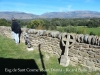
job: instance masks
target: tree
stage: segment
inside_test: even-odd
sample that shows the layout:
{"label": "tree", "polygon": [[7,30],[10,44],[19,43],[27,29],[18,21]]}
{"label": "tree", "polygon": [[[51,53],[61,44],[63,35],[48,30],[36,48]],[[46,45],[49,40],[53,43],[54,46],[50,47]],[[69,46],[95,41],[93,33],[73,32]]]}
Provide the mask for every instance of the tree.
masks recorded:
{"label": "tree", "polygon": [[43,24],[45,23],[41,20],[32,20],[27,27],[30,28],[39,29],[43,29]]}
{"label": "tree", "polygon": [[5,19],[0,19],[0,26],[10,26],[11,23],[9,22]]}

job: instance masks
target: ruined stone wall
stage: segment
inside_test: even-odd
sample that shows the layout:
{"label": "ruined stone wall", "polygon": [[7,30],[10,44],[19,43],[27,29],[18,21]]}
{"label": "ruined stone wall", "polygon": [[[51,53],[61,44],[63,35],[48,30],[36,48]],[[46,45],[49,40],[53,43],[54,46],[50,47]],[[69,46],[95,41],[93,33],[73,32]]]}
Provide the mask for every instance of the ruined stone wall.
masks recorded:
{"label": "ruined stone wall", "polygon": [[[87,67],[96,70],[94,69],[98,70],[96,69],[100,70],[100,46],[96,45],[88,44],[82,42],[82,43],[77,42],[77,39],[75,43],[69,50],[69,54],[68,54],[70,58],[71,62],[71,64],[80,64]],[[57,34],[53,35],[48,33],[50,35],[43,35],[45,34],[41,35],[37,34],[40,32],[38,30],[37,33],[34,33],[34,31],[30,29],[30,30],[27,31],[27,32],[30,37],[32,46],[34,47],[32,48],[38,48],[38,45],[41,44],[41,48],[40,48],[41,50],[49,53],[56,54],[58,57],[58,59],[61,55],[62,54],[64,53],[64,47],[62,46],[61,39],[61,33],[58,34],[60,35],[55,35]]]}
{"label": "ruined stone wall", "polygon": [[[23,36],[26,31],[29,36],[30,42],[32,46],[34,49],[38,49],[39,47],[38,47],[40,43],[40,47],[41,50],[49,53],[54,54],[58,56],[59,59],[62,53],[63,55],[64,51],[64,47],[62,45],[61,41],[61,37],[62,33],[55,31],[56,32],[52,31],[48,31],[44,30],[45,31],[40,30],[30,29],[23,29],[22,28],[23,32],[22,34]],[[81,40],[77,39],[76,38],[75,43],[72,47],[71,46],[69,50],[69,54],[68,54],[70,58],[71,62],[70,60],[70,64],[74,65],[79,64],[80,64],[87,67],[92,69],[95,70],[99,70],[100,72],[100,46],[91,44],[89,44],[82,42],[78,42]],[[12,33],[10,31],[10,28],[6,27],[5,26],[3,30],[1,26],[0,29],[0,34],[6,35],[7,36],[12,35],[8,33]],[[22,39],[25,39],[23,38],[25,37],[21,36]]]}

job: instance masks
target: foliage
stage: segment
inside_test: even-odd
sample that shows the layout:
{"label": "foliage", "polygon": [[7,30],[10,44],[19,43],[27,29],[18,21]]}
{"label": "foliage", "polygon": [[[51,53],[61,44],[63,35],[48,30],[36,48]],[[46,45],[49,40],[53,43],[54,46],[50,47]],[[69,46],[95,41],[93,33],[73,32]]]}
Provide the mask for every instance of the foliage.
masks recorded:
{"label": "foliage", "polygon": [[32,20],[28,25],[27,27],[29,28],[36,29],[44,29],[49,30],[47,29],[51,30],[55,30],[56,28],[56,26],[54,22],[46,20]]}
{"label": "foliage", "polygon": [[75,33],[81,34],[79,33],[85,34],[86,33],[85,29],[78,29],[78,28],[74,26],[70,26],[64,27],[58,26],[57,29],[58,31],[62,32]]}
{"label": "foliage", "polygon": [[39,29],[37,28],[41,26],[42,28],[43,25],[43,21],[41,20],[33,20],[29,23],[28,28],[30,28]]}
{"label": "foliage", "polygon": [[91,18],[87,23],[87,27],[91,28],[94,27],[99,27],[100,25],[100,19],[95,18]]}
{"label": "foliage", "polygon": [[100,28],[99,27],[97,28],[90,28],[82,26],[78,26],[76,27],[80,30],[84,29],[85,30],[85,34],[89,34],[92,33],[96,35],[99,35],[100,37]]}
{"label": "foliage", "polygon": [[[100,35],[99,29],[100,25],[100,18],[78,18],[70,19],[72,18],[68,19],[58,18],[48,19],[44,19],[38,18],[40,19],[26,19],[16,20],[20,25],[21,27],[25,27],[32,28],[33,30],[33,28],[37,29],[48,30],[57,30],[63,32],[70,32],[77,33],[81,34],[79,33],[85,34],[87,34],[85,33],[91,34],[89,33],[93,31],[96,35]],[[4,19],[0,19],[0,26],[10,26],[11,25],[11,21],[9,20]],[[84,27],[81,28],[77,28],[81,26],[82,26]]]}
{"label": "foliage", "polygon": [[[39,29],[40,28],[41,29],[40,27],[44,27],[42,29],[47,29],[48,31],[48,29],[53,30],[57,29],[56,28],[56,26],[66,27],[67,26],[86,26],[90,28],[96,27],[100,27],[100,18],[78,18],[70,19],[72,18],[68,19],[58,18],[54,18],[52,19],[25,19],[17,20],[17,21],[21,26],[22,27],[26,27],[27,26],[29,28],[38,28]],[[2,25],[6,26],[10,26],[11,25],[11,21],[9,20],[4,19],[0,19],[0,27]],[[39,26],[39,28],[37,27]]]}
{"label": "foliage", "polygon": [[7,19],[0,19],[0,26],[10,26],[10,23],[12,22],[5,20]]}
{"label": "foliage", "polygon": [[90,34],[91,35],[97,35],[95,33],[91,31]]}
{"label": "foliage", "polygon": [[19,24],[21,27],[26,27],[29,23],[31,21],[27,20],[20,20],[16,19],[16,20]]}

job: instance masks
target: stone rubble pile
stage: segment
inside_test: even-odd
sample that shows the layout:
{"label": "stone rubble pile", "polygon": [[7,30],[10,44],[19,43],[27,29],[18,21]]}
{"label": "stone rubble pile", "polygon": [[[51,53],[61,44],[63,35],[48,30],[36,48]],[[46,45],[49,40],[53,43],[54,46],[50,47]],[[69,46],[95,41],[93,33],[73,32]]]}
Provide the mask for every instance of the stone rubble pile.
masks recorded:
{"label": "stone rubble pile", "polygon": [[[100,70],[100,41],[98,36],[88,35],[78,34],[70,33],[71,35],[75,37],[75,41],[76,41],[74,45],[70,48],[69,53],[70,54],[68,54],[72,63],[73,65],[73,63],[80,64],[91,69],[96,70]],[[60,57],[64,49],[64,47],[62,45],[61,40],[63,35],[67,34],[69,33],[61,33],[57,31],[53,31],[39,30],[34,30],[30,29],[28,30],[27,31],[27,32],[30,37],[32,46],[35,48],[38,48],[38,44],[42,43],[41,44],[41,50],[49,53],[55,54],[59,57]]]}
{"label": "stone rubble pile", "polygon": [[76,36],[76,41],[80,43],[84,43],[94,45],[100,46],[100,37],[92,35],[87,35],[89,34],[83,35],[84,34],[79,34],[77,35]]}

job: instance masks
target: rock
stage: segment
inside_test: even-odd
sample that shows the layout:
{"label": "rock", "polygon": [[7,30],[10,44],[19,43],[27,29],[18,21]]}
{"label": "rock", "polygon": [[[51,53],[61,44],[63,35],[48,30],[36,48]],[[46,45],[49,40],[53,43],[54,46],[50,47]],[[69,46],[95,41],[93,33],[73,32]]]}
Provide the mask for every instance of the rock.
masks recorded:
{"label": "rock", "polygon": [[87,51],[88,54],[91,55],[95,55],[95,53],[91,51]]}
{"label": "rock", "polygon": [[59,31],[53,31],[55,32],[51,32],[51,36],[54,38],[57,38],[59,34]]}
{"label": "rock", "polygon": [[34,30],[36,29],[30,29],[26,32],[30,34],[34,33]]}
{"label": "rock", "polygon": [[43,30],[43,36],[48,36],[47,30]]}
{"label": "rock", "polygon": [[31,48],[27,48],[28,51],[33,51],[35,49]]}
{"label": "rock", "polygon": [[89,35],[87,33],[84,37],[84,43],[88,43],[87,42]]}
{"label": "rock", "polygon": [[88,53],[84,52],[81,53],[83,57],[88,57],[89,56]]}
{"label": "rock", "polygon": [[93,35],[92,35],[88,37],[87,42],[89,44],[91,44]]}
{"label": "rock", "polygon": [[100,68],[100,63],[96,63],[95,67],[96,67]]}
{"label": "rock", "polygon": [[43,30],[38,30],[38,31],[37,35],[42,36],[43,36]]}
{"label": "rock", "polygon": [[98,37],[97,45],[100,46],[100,37]]}
{"label": "rock", "polygon": [[59,39],[61,40],[62,34],[63,33],[59,33],[58,38]]}
{"label": "rock", "polygon": [[77,57],[73,57],[73,61],[76,62],[78,62],[78,58]]}
{"label": "rock", "polygon": [[90,67],[94,66],[94,63],[91,61],[87,60],[86,63],[87,66],[92,66]]}
{"label": "rock", "polygon": [[83,43],[84,34],[83,36],[83,34],[80,34],[76,37],[78,37],[77,40],[79,43]]}
{"label": "rock", "polygon": [[61,56],[60,65],[61,65],[65,67],[69,65],[70,60],[69,57],[63,55]]}
{"label": "rock", "polygon": [[94,56],[95,58],[100,60],[100,55],[96,55],[96,53]]}
{"label": "rock", "polygon": [[100,63],[100,60],[95,58],[94,57],[93,62],[98,63]]}

